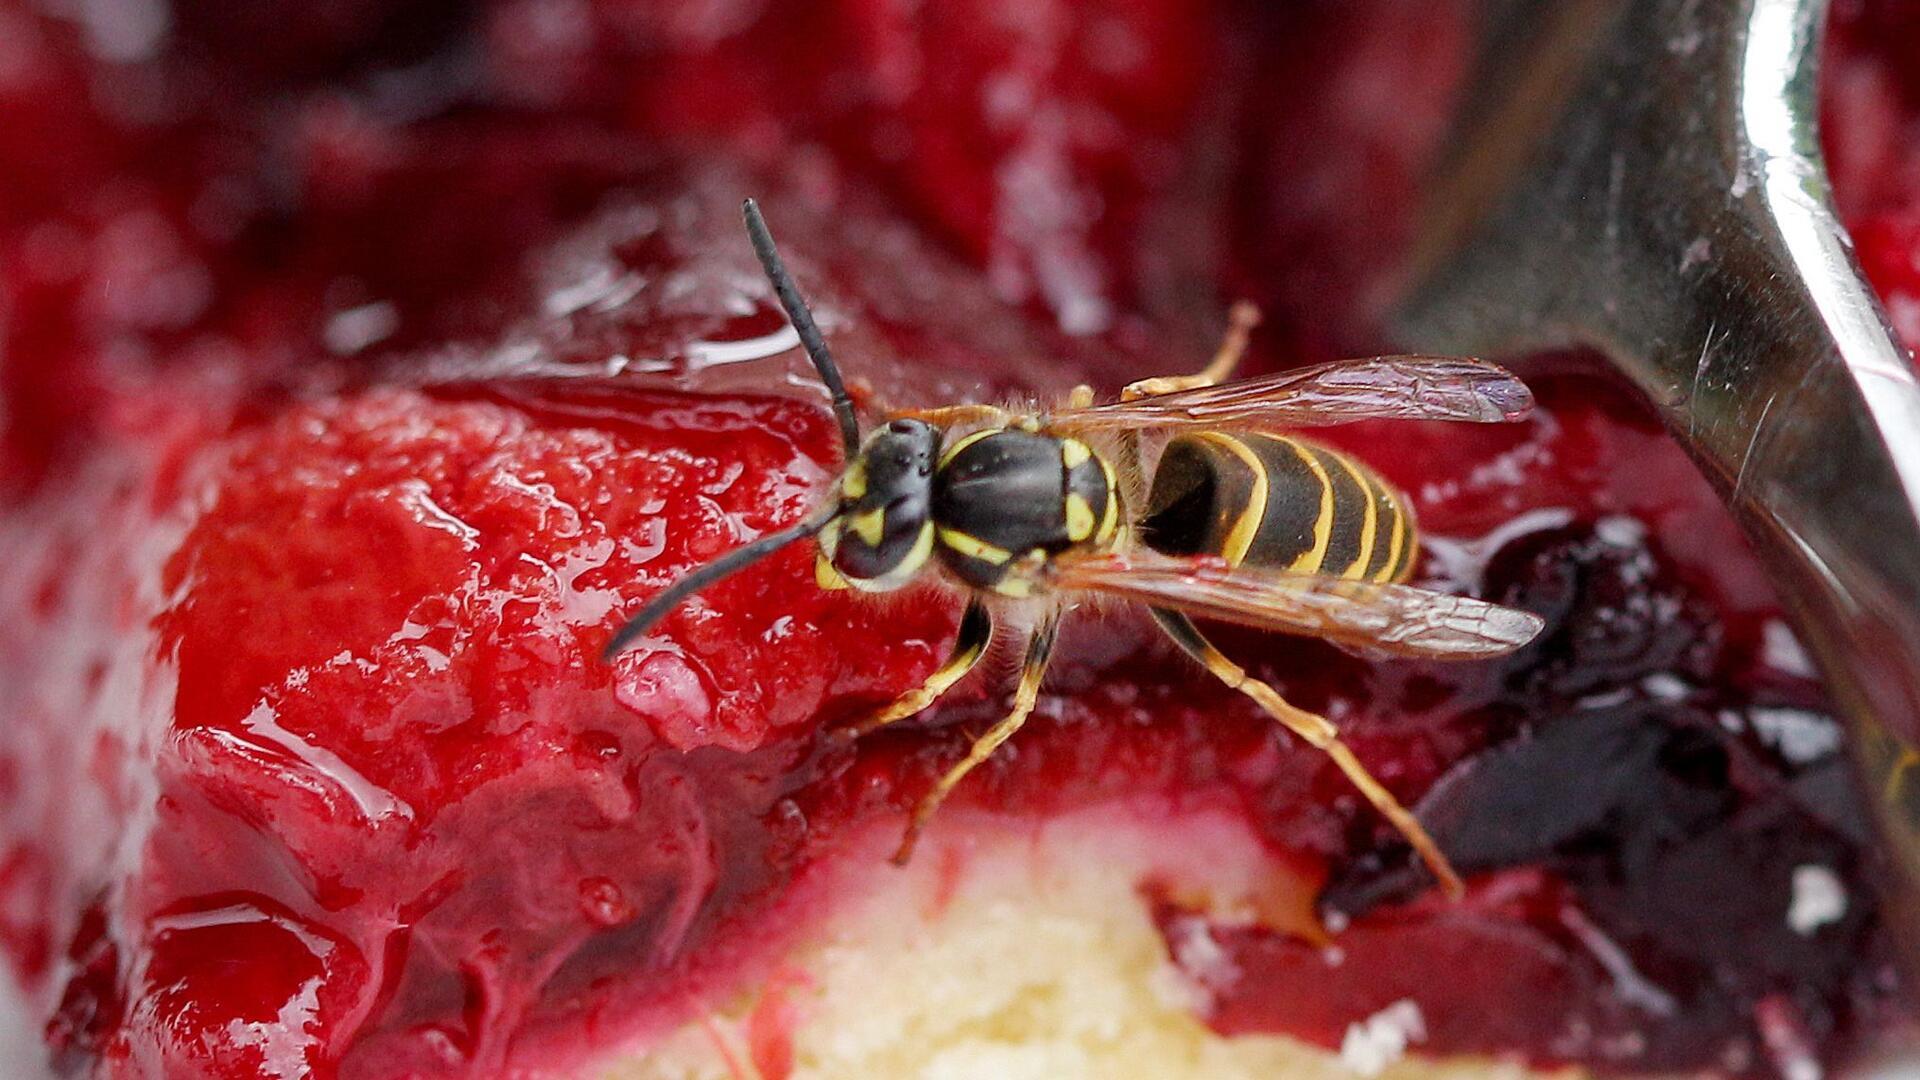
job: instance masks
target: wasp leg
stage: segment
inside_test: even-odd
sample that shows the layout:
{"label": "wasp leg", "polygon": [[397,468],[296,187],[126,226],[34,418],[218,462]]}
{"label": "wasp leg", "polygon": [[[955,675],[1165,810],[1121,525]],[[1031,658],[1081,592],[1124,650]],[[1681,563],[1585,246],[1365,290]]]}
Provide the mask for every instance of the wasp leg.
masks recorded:
{"label": "wasp leg", "polygon": [[883,413],[890,411],[888,404],[869,379],[856,376],[846,381],[847,388],[856,406],[864,410]]}
{"label": "wasp leg", "polygon": [[1421,857],[1449,896],[1456,899],[1464,893],[1462,882],[1436,843],[1409,811],[1371,775],[1338,736],[1337,728],[1324,717],[1289,704],[1272,687],[1250,676],[1213,646],[1186,615],[1157,607],[1151,613],[1165,632],[1184,650],[1228,686],[1249,696],[1277,721],[1311,745],[1327,754],[1368,801],[1395,826]]}
{"label": "wasp leg", "polygon": [[990,643],[993,631],[993,622],[986,606],[977,598],[969,602],[960,622],[954,646],[947,660],[926,679],[922,686],[903,694],[887,706],[859,722],[839,729],[835,737],[851,741],[876,729],[924,710],[967,674],[985,653]]}
{"label": "wasp leg", "polygon": [[1904,748],[1890,769],[1883,794],[1884,801],[1893,802],[1900,798],[1910,773],[1920,764],[1920,752],[1910,748]]}
{"label": "wasp leg", "polygon": [[962,404],[942,407],[896,409],[888,413],[891,418],[921,420],[938,427],[974,424],[985,424],[995,426],[1011,426],[1016,418],[1012,412],[998,406],[982,404]]}
{"label": "wasp leg", "polygon": [[[1213,358],[1203,370],[1193,375],[1151,377],[1128,384],[1121,392],[1121,401],[1132,401],[1140,398],[1215,385],[1228,379],[1243,357],[1252,331],[1260,323],[1261,315],[1256,305],[1242,299],[1230,308],[1228,328]],[[1121,451],[1129,472],[1139,473],[1141,464],[1140,433],[1136,430],[1127,432],[1123,439]]]}
{"label": "wasp leg", "polygon": [[1250,302],[1242,300],[1234,304],[1229,313],[1229,326],[1214,357],[1202,371],[1193,375],[1155,377],[1137,381],[1125,387],[1121,393],[1122,401],[1215,385],[1228,379],[1244,355],[1251,332],[1260,322],[1260,314],[1257,307]]}
{"label": "wasp leg", "polygon": [[1056,612],[1047,616],[1030,637],[1012,707],[1008,714],[974,742],[965,759],[949,770],[917,804],[899,847],[892,858],[894,865],[905,865],[910,859],[920,833],[946,798],[968,773],[983,762],[1024,724],[1035,704],[1056,636],[1060,615]]}

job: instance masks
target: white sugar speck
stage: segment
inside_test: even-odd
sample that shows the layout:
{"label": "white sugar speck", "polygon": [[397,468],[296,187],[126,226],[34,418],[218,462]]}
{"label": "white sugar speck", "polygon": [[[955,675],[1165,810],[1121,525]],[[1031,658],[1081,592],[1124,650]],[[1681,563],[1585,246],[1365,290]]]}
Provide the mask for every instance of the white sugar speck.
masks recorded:
{"label": "white sugar speck", "polygon": [[356,353],[389,337],[399,328],[399,315],[392,303],[376,302],[340,311],[329,318],[323,329],[323,338],[328,349],[337,355],[348,355]]}
{"label": "white sugar speck", "polygon": [[1769,666],[1784,673],[1801,677],[1812,677],[1815,673],[1810,658],[1790,627],[1781,619],[1769,619],[1762,625],[1762,642],[1761,659]]}
{"label": "white sugar speck", "polygon": [[1847,911],[1848,899],[1845,887],[1829,867],[1816,864],[1805,864],[1795,868],[1792,880],[1792,897],[1786,919],[1788,926],[1801,936],[1810,936],[1819,928],[1839,921]]}
{"label": "white sugar speck", "polygon": [[1386,1007],[1365,1020],[1349,1025],[1342,1040],[1340,1054],[1343,1065],[1362,1077],[1376,1077],[1404,1056],[1410,1044],[1424,1041],[1427,1037],[1423,1016],[1417,1004],[1409,999],[1403,999]]}
{"label": "white sugar speck", "polygon": [[1239,980],[1240,970],[1212,935],[1212,930],[1206,920],[1194,916],[1175,920],[1169,928],[1170,951],[1174,962],[1183,973],[1200,987],[1217,992],[1231,987]]}
{"label": "white sugar speck", "polygon": [[1755,707],[1749,711],[1748,720],[1757,735],[1790,763],[1797,765],[1807,764],[1833,754],[1841,746],[1842,730],[1832,718],[1821,713],[1788,707]]}
{"label": "white sugar speck", "polygon": [[1610,515],[1597,520],[1594,528],[1595,534],[1602,542],[1615,547],[1634,547],[1641,543],[1646,535],[1646,526],[1637,519],[1626,515]]}
{"label": "white sugar speck", "polygon": [[1688,684],[1679,677],[1667,672],[1656,672],[1645,677],[1641,682],[1641,687],[1649,696],[1660,701],[1676,701],[1686,698],[1690,691]]}

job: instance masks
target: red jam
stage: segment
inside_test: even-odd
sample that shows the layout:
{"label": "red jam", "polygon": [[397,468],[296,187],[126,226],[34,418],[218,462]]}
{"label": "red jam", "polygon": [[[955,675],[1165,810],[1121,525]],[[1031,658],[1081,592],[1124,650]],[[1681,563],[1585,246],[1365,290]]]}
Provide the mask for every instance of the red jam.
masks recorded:
{"label": "red jam", "polygon": [[[817,590],[798,548],[706,592],[610,667],[596,655],[623,612],[689,567],[797,517],[837,467],[834,428],[783,360],[749,363],[779,330],[732,207],[760,192],[848,371],[895,401],[1126,379],[1196,365],[1228,296],[1250,294],[1269,310],[1255,367],[1364,346],[1373,285],[1459,78],[1463,10],[1451,4],[1017,3],[562,3],[349,3],[192,6],[169,28],[64,21],[0,4],[0,532],[10,556],[0,570],[0,943],[42,1018],[56,1069],[71,1075],[436,1077],[555,1067],[688,1015],[805,928],[795,885],[875,822],[889,826],[1004,702],[1000,687],[970,681],[927,718],[843,748],[819,733],[915,683],[939,660],[957,612],[933,592],[882,605]],[[1680,453],[1611,385],[1541,360],[1528,370],[1542,409],[1509,429],[1384,425],[1335,432],[1413,495],[1430,540],[1422,576],[1541,613],[1541,642],[1501,662],[1458,667],[1359,661],[1317,643],[1229,632],[1221,640],[1304,705],[1330,712],[1375,774],[1422,812],[1472,883],[1457,907],[1428,893],[1402,846],[1331,769],[1127,621],[1071,628],[1036,719],[962,788],[958,801],[1031,818],[1135,795],[1235,808],[1281,858],[1325,867],[1324,905],[1349,924],[1331,949],[1258,926],[1220,925],[1148,889],[1170,944],[1207,935],[1230,964],[1191,972],[1221,1032],[1280,1031],[1323,1043],[1403,997],[1420,1003],[1432,1053],[1491,1052],[1619,1070],[1766,1075],[1845,1056],[1895,992],[1835,722],[1731,523]],[[1892,1],[1839,7],[1828,124],[1843,203],[1898,320],[1904,288],[1920,306],[1920,58],[1877,47],[1920,16]],[[1812,920],[1795,904],[1811,875],[1846,901]]]}
{"label": "red jam", "polygon": [[1835,5],[1828,31],[1827,64],[1823,73],[1823,137],[1839,210],[1854,238],[1860,263],[1883,300],[1896,331],[1910,347],[1920,343],[1920,43],[1920,5],[1907,0],[1843,0]]}

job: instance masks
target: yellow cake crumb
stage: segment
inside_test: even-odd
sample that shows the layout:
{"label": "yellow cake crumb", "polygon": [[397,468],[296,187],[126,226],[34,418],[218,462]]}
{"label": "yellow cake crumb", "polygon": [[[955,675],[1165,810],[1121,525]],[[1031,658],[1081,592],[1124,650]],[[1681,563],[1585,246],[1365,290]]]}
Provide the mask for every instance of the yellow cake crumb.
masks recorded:
{"label": "yellow cake crumb", "polygon": [[[1385,1018],[1385,1035],[1362,1030],[1365,1052],[1342,1054],[1280,1036],[1218,1036],[1195,1016],[1199,993],[1170,961],[1137,885],[1148,878],[1206,881],[1216,896],[1270,889],[1271,865],[1244,832],[1224,818],[1180,824],[1181,844],[1167,844],[1167,825],[1132,825],[1123,814],[1087,814],[1041,826],[1012,827],[955,812],[906,871],[854,856],[835,885],[838,901],[809,944],[786,959],[787,969],[800,974],[780,984],[794,1005],[792,1080],[1028,1080],[1208,1078],[1212,1080],[1356,1080],[1513,1080],[1544,1075],[1515,1064],[1483,1060],[1438,1062],[1419,1058],[1417,1011]],[[755,1080],[745,1031],[758,995],[752,994],[604,1069],[602,1080]]]}

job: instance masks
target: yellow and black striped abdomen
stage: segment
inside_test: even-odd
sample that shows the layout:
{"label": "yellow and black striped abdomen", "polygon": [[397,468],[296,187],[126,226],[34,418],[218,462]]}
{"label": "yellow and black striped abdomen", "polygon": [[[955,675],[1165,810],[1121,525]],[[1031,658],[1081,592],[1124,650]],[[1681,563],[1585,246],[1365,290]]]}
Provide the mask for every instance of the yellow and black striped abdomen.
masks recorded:
{"label": "yellow and black striped abdomen", "polygon": [[1403,497],[1373,471],[1347,455],[1299,439],[1270,435],[1205,432],[1171,439],[1154,471],[1147,514],[1142,522],[1143,540],[1155,550],[1172,555],[1216,554],[1235,566],[1243,564],[1353,579],[1400,581],[1409,575],[1418,548],[1414,524]]}

